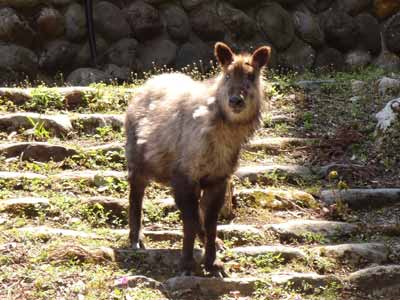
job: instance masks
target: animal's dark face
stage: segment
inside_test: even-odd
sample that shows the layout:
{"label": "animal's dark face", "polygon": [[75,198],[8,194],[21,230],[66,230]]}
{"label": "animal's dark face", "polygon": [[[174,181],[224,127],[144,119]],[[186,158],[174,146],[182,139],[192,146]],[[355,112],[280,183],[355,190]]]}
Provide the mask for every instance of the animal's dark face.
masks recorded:
{"label": "animal's dark face", "polygon": [[267,64],[270,54],[270,47],[260,47],[251,55],[235,55],[229,47],[222,43],[217,43],[215,47],[215,54],[222,68],[222,77],[218,94],[220,104],[226,115],[233,121],[237,121],[247,119],[254,115],[260,107],[260,79],[262,67]]}

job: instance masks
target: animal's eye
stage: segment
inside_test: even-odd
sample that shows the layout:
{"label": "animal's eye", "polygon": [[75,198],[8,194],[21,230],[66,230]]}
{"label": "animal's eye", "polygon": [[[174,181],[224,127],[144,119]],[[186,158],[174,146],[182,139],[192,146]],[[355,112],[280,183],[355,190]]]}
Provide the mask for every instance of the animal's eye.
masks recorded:
{"label": "animal's eye", "polygon": [[255,74],[253,73],[249,73],[247,76],[248,80],[250,81],[254,81],[255,79]]}
{"label": "animal's eye", "polygon": [[225,75],[225,80],[229,80],[230,79],[230,75],[228,74]]}

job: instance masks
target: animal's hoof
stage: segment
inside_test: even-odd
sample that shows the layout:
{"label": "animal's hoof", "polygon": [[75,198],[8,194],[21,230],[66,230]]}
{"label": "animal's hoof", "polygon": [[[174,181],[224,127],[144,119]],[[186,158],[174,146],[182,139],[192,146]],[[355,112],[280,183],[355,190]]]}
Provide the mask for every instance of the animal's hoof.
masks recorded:
{"label": "animal's hoof", "polygon": [[208,273],[208,276],[213,277],[221,278],[225,278],[229,277],[228,273],[226,272],[222,262],[218,260],[215,260],[213,264],[207,266],[206,264],[205,268]]}
{"label": "animal's hoof", "polygon": [[145,246],[143,241],[141,239],[139,242],[135,242],[131,244],[131,248],[134,250],[145,249]]}

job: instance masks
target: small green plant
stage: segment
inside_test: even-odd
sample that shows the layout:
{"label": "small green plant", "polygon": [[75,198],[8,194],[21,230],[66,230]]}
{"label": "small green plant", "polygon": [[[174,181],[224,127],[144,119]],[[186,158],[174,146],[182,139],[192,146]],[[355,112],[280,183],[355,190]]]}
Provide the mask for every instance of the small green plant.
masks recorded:
{"label": "small green plant", "polygon": [[41,112],[43,112],[50,108],[58,109],[62,109],[64,106],[63,97],[56,89],[48,88],[44,86],[39,86],[33,89],[31,93],[32,99],[26,104],[28,109],[32,109]]}
{"label": "small green plant", "polygon": [[32,118],[28,117],[29,122],[32,124],[33,128],[32,127],[33,136],[38,140],[47,140],[50,136],[50,134],[48,130],[46,129],[44,121],[39,121],[35,122]]}
{"label": "small green plant", "polygon": [[310,112],[305,112],[303,115],[303,119],[304,129],[308,131],[312,130],[314,126],[313,123],[313,114]]}

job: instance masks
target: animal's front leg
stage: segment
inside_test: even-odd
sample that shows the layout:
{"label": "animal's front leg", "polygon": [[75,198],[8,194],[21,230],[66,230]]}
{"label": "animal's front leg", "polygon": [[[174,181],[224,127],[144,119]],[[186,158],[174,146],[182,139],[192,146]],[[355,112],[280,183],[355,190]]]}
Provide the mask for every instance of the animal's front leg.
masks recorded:
{"label": "animal's front leg", "polygon": [[200,226],[199,215],[199,205],[198,200],[200,192],[199,186],[188,178],[182,175],[183,176],[176,176],[172,182],[175,200],[177,206],[181,212],[181,217],[183,221],[183,243],[181,267],[184,275],[192,275],[192,273],[195,269],[195,261],[193,255],[193,251],[196,234],[199,230]]}
{"label": "animal's front leg", "polygon": [[205,267],[208,272],[215,276],[222,277],[228,277],[224,269],[221,261],[216,258],[216,247],[217,225],[217,221],[219,213],[224,203],[225,195],[227,184],[226,180],[224,180],[210,185],[204,188],[204,194],[201,200],[202,201],[201,205],[203,209],[204,217],[204,226],[206,235],[205,256]]}

